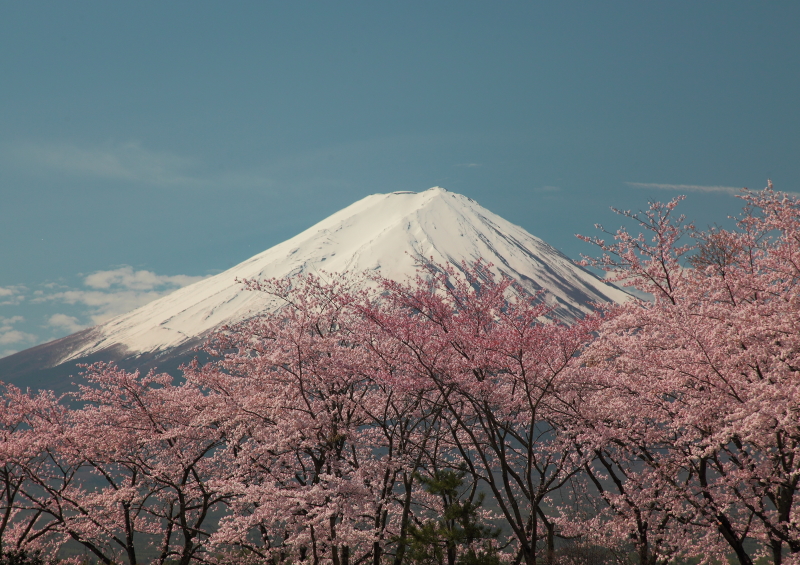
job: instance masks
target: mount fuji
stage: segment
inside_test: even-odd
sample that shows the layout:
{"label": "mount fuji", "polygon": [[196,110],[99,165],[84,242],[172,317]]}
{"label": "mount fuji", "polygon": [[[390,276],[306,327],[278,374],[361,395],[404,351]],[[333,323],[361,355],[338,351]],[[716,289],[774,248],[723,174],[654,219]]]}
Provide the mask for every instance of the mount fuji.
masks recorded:
{"label": "mount fuji", "polygon": [[415,275],[420,259],[460,266],[480,259],[493,265],[493,271],[515,278],[527,291],[545,290],[559,317],[568,321],[591,311],[593,303],[626,301],[629,295],[582,268],[547,243],[493,213],[467,197],[435,187],[423,192],[397,192],[367,196],[293,237],[221,273],[188,286],[102,324],[0,359],[0,380],[23,386],[65,389],[77,362],[113,361],[124,367],[173,369],[193,355],[193,349],[219,325],[240,321],[259,313],[276,309],[279,305],[262,293],[245,291],[237,280],[279,278],[302,273],[316,273],[325,279],[369,270],[399,281]]}

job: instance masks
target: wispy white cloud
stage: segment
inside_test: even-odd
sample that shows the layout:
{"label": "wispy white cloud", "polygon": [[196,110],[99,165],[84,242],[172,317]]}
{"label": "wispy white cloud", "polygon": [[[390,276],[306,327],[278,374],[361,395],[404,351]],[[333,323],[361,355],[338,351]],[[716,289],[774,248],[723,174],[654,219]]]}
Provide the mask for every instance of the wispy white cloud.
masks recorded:
{"label": "wispy white cloud", "polygon": [[0,327],[7,325],[13,324],[24,321],[26,319],[22,316],[17,315],[19,316],[15,316],[8,318],[0,317]]}
{"label": "wispy white cloud", "polygon": [[51,301],[88,307],[86,314],[94,325],[99,324],[117,315],[122,314],[144,305],[171,292],[176,289],[172,288],[167,290],[153,291],[145,291],[123,290],[106,292],[102,291],[69,290],[42,296],[34,299],[33,302],[40,302]]}
{"label": "wispy white cloud", "polygon": [[460,163],[462,164],[458,164],[454,165],[457,167],[470,168],[482,167],[482,163]]}
{"label": "wispy white cloud", "polygon": [[7,287],[0,287],[0,306],[5,305],[16,305],[25,300],[24,292],[28,289],[22,286],[9,286]]}
{"label": "wispy white cloud", "polygon": [[137,141],[121,143],[111,143],[93,146],[83,146],[71,143],[41,143],[25,142],[6,148],[6,153],[11,155],[15,166],[28,168],[39,172],[46,171],[83,177],[122,181],[129,181],[158,186],[191,187],[261,187],[270,185],[271,181],[262,175],[250,172],[230,172],[212,175],[200,173],[200,164],[195,160],[167,152],[148,149]]}
{"label": "wispy white cloud", "polygon": [[46,326],[58,330],[63,330],[72,333],[85,329],[85,325],[81,324],[78,318],[64,314],[53,314],[48,318]]}
{"label": "wispy white cloud", "polygon": [[184,172],[193,164],[191,160],[164,152],[158,152],[146,149],[136,142],[94,147],[83,147],[73,144],[47,144],[25,143],[15,148],[14,153],[23,164],[41,166],[61,172],[117,180],[142,181],[151,184],[186,184],[193,179]]}
{"label": "wispy white cloud", "polygon": [[735,187],[715,185],[696,185],[674,184],[646,183],[630,182],[624,183],[634,188],[645,189],[654,189],[699,192],[720,192],[734,195],[742,193],[742,187]]}
{"label": "wispy white cloud", "polygon": [[[201,276],[175,275],[160,275],[148,270],[137,270],[130,266],[124,265],[114,269],[99,271],[84,276],[80,284],[67,286],[62,283],[43,283],[31,291],[22,285],[0,287],[0,305],[13,307],[25,301],[49,312],[34,322],[19,315],[0,317],[0,358],[40,343],[61,337],[104,322],[113,317],[128,312],[185,286],[206,278]],[[41,331],[44,335],[35,335]]]}
{"label": "wispy white cloud", "polygon": [[117,269],[96,272],[86,277],[84,281],[85,285],[95,289],[108,289],[115,286],[132,290],[151,290],[162,286],[181,287],[196,282],[204,277],[181,275],[168,276],[164,275],[158,275],[150,271],[144,270],[135,271],[131,266],[124,266]]}
{"label": "wispy white cloud", "polygon": [[[37,293],[31,301],[35,303],[56,302],[87,307],[83,314],[94,324],[99,324],[117,315],[125,313],[166,295],[179,288],[206,278],[201,276],[173,275],[159,275],[147,270],[135,270],[128,265],[116,269],[96,272],[84,277],[84,289],[64,288]],[[66,329],[70,324],[79,329],[83,328],[78,319],[59,314],[49,319],[48,325],[52,327],[59,326]]]}
{"label": "wispy white cloud", "polygon": [[[26,320],[22,316],[0,317],[0,357],[4,357],[16,352],[21,347],[28,346],[33,344],[38,340],[37,336],[17,329],[13,326]],[[15,348],[9,348],[5,346],[12,346]]]}
{"label": "wispy white cloud", "polygon": [[535,187],[533,190],[536,192],[556,192],[561,191],[561,188],[557,186],[547,185],[543,185],[545,186]]}

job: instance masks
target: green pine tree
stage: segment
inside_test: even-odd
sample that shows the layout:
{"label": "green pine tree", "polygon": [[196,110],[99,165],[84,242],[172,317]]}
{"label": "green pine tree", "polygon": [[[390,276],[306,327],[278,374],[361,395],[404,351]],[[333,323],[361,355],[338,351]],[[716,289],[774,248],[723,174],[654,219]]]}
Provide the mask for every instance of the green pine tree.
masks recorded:
{"label": "green pine tree", "polygon": [[[409,528],[408,559],[413,563],[420,565],[499,565],[500,561],[490,542],[499,535],[499,531],[481,523],[478,513],[484,498],[483,492],[476,495],[475,488],[471,489],[467,497],[462,492],[465,473],[461,471],[445,470],[435,472],[432,477],[417,477],[424,487],[426,491],[441,498],[444,511],[440,517],[424,522],[419,526],[413,525]],[[472,545],[476,542],[483,542],[477,552]]]}

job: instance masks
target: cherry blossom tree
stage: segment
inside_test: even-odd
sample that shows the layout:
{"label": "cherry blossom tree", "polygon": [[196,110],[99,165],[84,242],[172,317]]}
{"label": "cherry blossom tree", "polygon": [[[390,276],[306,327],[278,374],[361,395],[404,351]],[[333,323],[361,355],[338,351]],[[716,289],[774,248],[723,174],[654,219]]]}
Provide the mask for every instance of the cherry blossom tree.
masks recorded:
{"label": "cherry blossom tree", "polygon": [[212,422],[205,421],[207,397],[189,385],[173,386],[168,375],[129,373],[101,363],[85,367],[85,383],[72,398],[80,407],[74,408],[41,394],[25,408],[25,426],[17,443],[23,443],[31,453],[24,460],[18,457],[25,479],[20,490],[23,496],[16,508],[25,515],[38,516],[37,523],[28,522],[28,538],[45,535],[62,542],[69,538],[85,547],[99,562],[111,564],[123,560],[131,565],[139,564],[141,549],[155,538],[159,548],[158,564],[168,561],[186,564],[202,555],[213,523],[208,514],[225,498],[208,485],[210,481],[224,479],[224,467],[214,453],[222,444],[222,431]]}
{"label": "cherry blossom tree", "polygon": [[555,524],[547,513],[548,497],[562,487],[579,471],[582,462],[561,432],[579,397],[580,370],[577,356],[589,340],[599,320],[590,316],[569,326],[545,320],[551,309],[537,296],[530,296],[506,278],[496,280],[489,266],[478,264],[473,267],[463,266],[462,276],[451,268],[432,264],[412,284],[382,280],[382,297],[363,313],[403,351],[406,379],[414,386],[436,390],[445,412],[447,458],[455,466],[464,464],[472,476],[487,487],[515,540],[514,561],[534,564],[540,555],[553,559]]}
{"label": "cherry blossom tree", "polygon": [[[215,543],[243,548],[254,558],[275,561],[296,560],[346,565],[368,561],[380,564],[386,544],[400,533],[409,519],[412,476],[425,454],[435,415],[425,411],[415,390],[408,394],[390,387],[389,351],[383,359],[374,357],[363,331],[363,319],[352,305],[366,296],[345,283],[326,284],[313,276],[282,281],[250,281],[248,287],[280,298],[286,305],[277,314],[258,317],[225,329],[208,344],[207,351],[218,358],[202,367],[198,362],[185,369],[188,381],[206,389],[214,406],[214,418],[226,422],[228,449],[237,471],[236,479],[225,484],[232,499],[230,510],[214,537]],[[405,503],[396,501],[398,487],[404,492]]]}
{"label": "cherry blossom tree", "polygon": [[47,419],[60,417],[64,411],[53,393],[45,391],[36,394],[24,393],[15,386],[2,384],[2,400],[0,406],[0,504],[0,555],[10,552],[33,551],[43,551],[51,553],[57,550],[64,538],[57,533],[57,522],[46,513],[32,505],[26,495],[31,488],[30,476],[40,476],[46,459],[43,455],[43,446],[37,431],[39,419],[43,416]]}
{"label": "cherry blossom tree", "polygon": [[[615,486],[603,496],[615,515],[619,536],[629,535],[644,545],[643,528],[657,533],[661,524],[690,529],[694,535],[670,535],[666,530],[651,548],[656,552],[659,543],[678,546],[688,554],[721,558],[731,550],[741,564],[751,564],[759,556],[768,555],[774,564],[800,562],[800,534],[797,499],[800,470],[799,388],[800,350],[798,283],[800,272],[800,203],[798,199],[772,190],[771,186],[761,192],[742,194],[746,206],[735,230],[713,228],[699,232],[672,214],[680,199],[665,204],[654,204],[643,214],[623,213],[651,235],[631,236],[624,228],[614,234],[614,243],[585,237],[605,251],[602,258],[586,262],[611,272],[618,281],[653,295],[652,301],[632,301],[614,310],[584,357],[594,373],[600,392],[595,396],[585,438],[594,448],[601,466],[607,456],[606,475]],[[611,452],[622,454],[620,459],[610,459]],[[754,551],[747,540],[758,542]],[[647,513],[647,522],[636,521]]]}
{"label": "cherry blossom tree", "polygon": [[[174,386],[169,375],[129,373],[103,364],[89,366],[84,376],[89,383],[82,386],[78,397],[85,407],[74,414],[69,437],[72,443],[61,447],[75,449],[75,454],[96,477],[104,479],[106,486],[89,490],[86,494],[91,502],[97,499],[96,511],[86,513],[99,526],[99,517],[106,511],[109,524],[103,528],[120,546],[123,538],[129,563],[135,563],[134,533],[139,532],[154,537],[159,551],[158,564],[168,560],[184,565],[206,553],[206,542],[215,527],[211,512],[220,510],[227,496],[213,485],[227,478],[227,462],[222,451],[225,441],[225,429],[212,419],[208,397],[190,383]],[[102,434],[103,441],[96,441],[97,434]]]}

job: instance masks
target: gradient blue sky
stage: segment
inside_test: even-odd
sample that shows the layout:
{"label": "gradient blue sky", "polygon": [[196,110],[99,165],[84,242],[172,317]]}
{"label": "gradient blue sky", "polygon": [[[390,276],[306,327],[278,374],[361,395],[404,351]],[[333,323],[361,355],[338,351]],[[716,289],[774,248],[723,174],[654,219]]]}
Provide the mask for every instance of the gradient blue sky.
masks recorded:
{"label": "gradient blue sky", "polygon": [[592,250],[574,238],[574,232],[593,233],[593,224],[620,225],[608,207],[636,208],[686,192],[683,211],[701,225],[722,221],[740,208],[731,192],[739,187],[762,188],[770,176],[779,190],[800,191],[800,2],[793,2],[159,2],[0,2],[0,356],[70,333],[191,281],[225,269],[289,237],[368,193],[424,189],[437,185],[467,195],[573,256]]}

